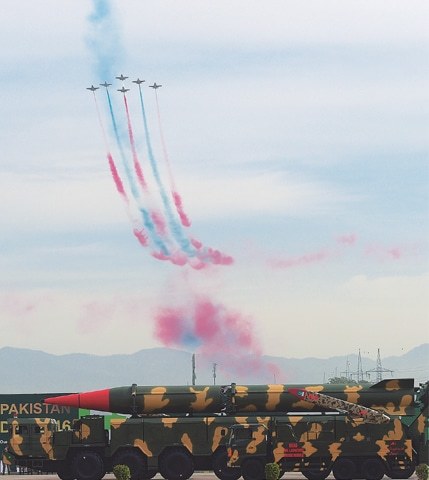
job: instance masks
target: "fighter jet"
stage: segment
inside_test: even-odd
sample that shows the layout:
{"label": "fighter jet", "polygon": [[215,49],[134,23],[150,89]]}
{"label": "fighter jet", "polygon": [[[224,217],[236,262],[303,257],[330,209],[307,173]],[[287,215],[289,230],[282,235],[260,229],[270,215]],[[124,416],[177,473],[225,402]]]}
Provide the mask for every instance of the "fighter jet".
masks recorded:
{"label": "fighter jet", "polygon": [[94,87],[96,86],[91,85],[91,87],[87,87],[86,89],[91,90],[92,92],[96,92],[94,91],[100,88],[98,87]]}
{"label": "fighter jet", "polygon": [[155,83],[154,84],[149,86],[151,88],[155,89],[155,90],[161,87],[163,85],[159,85]]}
{"label": "fighter jet", "polygon": [[140,80],[138,77],[137,80],[131,82],[138,84],[140,87],[140,84],[145,82],[145,80]]}
{"label": "fighter jet", "polygon": [[103,82],[105,83],[100,83],[100,85],[106,87],[106,88],[112,85],[112,84],[106,82],[108,81]]}
{"label": "fighter jet", "polygon": [[124,93],[124,94],[128,91],[130,90],[128,89],[127,89],[123,87],[120,89],[118,89],[118,91]]}
{"label": "fighter jet", "polygon": [[129,77],[127,77],[122,74],[121,75],[116,77],[116,79],[123,81],[127,79]]}

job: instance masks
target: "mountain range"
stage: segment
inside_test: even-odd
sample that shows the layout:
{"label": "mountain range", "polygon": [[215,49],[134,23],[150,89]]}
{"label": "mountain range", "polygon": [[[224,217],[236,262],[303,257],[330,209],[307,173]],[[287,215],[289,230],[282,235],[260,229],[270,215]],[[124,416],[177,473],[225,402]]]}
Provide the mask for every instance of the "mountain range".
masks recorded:
{"label": "mountain range", "polygon": [[[29,393],[63,391],[74,392],[100,389],[128,385],[135,383],[142,385],[186,385],[192,383],[192,353],[166,348],[144,349],[132,354],[119,354],[103,356],[77,353],[72,354],[56,355],[37,350],[3,347],[0,351],[0,393]],[[239,373],[228,373],[228,360],[216,367],[216,384],[240,383],[253,384],[282,383],[321,383],[333,377],[344,376],[345,371],[356,372],[358,361],[356,353],[345,356],[335,356],[328,358],[289,358],[269,356],[241,359]],[[416,383],[429,381],[429,342],[416,347],[401,355],[382,358],[383,378],[414,378]],[[196,385],[213,384],[213,364],[205,361],[196,355]],[[362,371],[376,370],[376,359],[362,357]],[[374,371],[367,378],[373,381],[377,379]],[[276,368],[260,368],[269,364]]]}

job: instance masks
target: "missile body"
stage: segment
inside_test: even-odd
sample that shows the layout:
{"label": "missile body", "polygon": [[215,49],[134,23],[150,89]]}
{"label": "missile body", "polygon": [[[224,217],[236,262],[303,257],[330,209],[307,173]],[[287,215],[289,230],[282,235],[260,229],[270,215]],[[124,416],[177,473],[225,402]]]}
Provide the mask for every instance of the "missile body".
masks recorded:
{"label": "missile body", "polygon": [[335,407],[315,405],[288,392],[289,388],[321,393],[335,398],[381,411],[390,416],[413,415],[416,407],[414,403],[414,379],[396,379],[394,380],[384,380],[372,386],[327,384],[321,385],[284,385],[280,384],[252,385],[200,386],[137,386],[119,387],[44,399],[45,403],[133,415],[156,414],[178,415],[183,414],[229,414],[249,412],[274,412],[279,413],[312,411],[335,411]]}

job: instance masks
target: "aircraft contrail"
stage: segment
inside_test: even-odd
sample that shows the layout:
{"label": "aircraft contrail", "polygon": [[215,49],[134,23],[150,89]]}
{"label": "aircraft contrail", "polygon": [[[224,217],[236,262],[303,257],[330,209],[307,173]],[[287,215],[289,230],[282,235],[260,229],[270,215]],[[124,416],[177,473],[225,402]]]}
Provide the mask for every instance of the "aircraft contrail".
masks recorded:
{"label": "aircraft contrail", "polygon": [[168,154],[165,140],[162,125],[158,98],[157,91],[158,86],[151,86],[154,88],[156,101],[157,113],[160,136],[163,153],[165,162],[167,167],[173,200],[178,214],[180,219],[183,226],[188,227],[191,225],[189,218],[184,211],[183,207],[183,203],[180,194],[177,192]]}

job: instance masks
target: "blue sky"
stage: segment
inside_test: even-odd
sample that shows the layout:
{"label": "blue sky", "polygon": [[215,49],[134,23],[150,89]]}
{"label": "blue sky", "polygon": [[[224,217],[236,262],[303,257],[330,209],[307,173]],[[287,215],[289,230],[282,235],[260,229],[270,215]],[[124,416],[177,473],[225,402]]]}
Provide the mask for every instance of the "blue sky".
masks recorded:
{"label": "blue sky", "polygon": [[[0,324],[4,333],[2,344],[53,352],[127,353],[161,344],[153,337],[153,319],[160,307],[191,301],[195,293],[205,295],[250,319],[263,352],[283,356],[326,356],[356,352],[359,347],[375,358],[378,347],[384,355],[397,354],[429,340],[428,313],[428,150],[429,128],[428,85],[429,75],[428,4],[422,1],[325,2],[273,1],[113,1],[108,32],[95,32],[90,16],[95,7],[92,1],[3,1],[0,19],[0,106],[2,247],[0,253]],[[198,271],[157,261],[137,242],[109,172],[93,99],[85,87],[114,78],[100,78],[97,62],[102,57],[106,71],[163,84],[159,97],[165,136],[176,183],[192,222],[191,233],[209,245],[233,256],[235,264]],[[160,153],[153,91],[144,90],[156,151]],[[137,120],[138,104],[135,89],[130,91],[130,105]],[[95,36],[102,41],[95,50],[87,41]]]}

